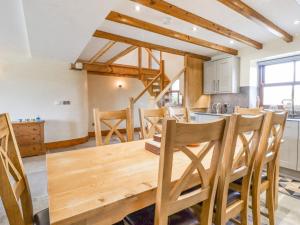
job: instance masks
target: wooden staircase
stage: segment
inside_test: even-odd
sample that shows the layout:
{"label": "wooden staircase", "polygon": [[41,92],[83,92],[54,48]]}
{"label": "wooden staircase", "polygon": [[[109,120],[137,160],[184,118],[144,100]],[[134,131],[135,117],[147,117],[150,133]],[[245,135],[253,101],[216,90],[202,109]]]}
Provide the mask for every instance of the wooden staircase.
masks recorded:
{"label": "wooden staircase", "polygon": [[[170,82],[170,80],[164,74],[164,85],[162,88],[161,83],[161,78],[159,78],[154,82],[153,82],[148,90],[149,94],[154,97],[157,97],[161,92]],[[142,81],[145,87],[147,87],[151,81],[155,78],[153,77],[145,77]]]}

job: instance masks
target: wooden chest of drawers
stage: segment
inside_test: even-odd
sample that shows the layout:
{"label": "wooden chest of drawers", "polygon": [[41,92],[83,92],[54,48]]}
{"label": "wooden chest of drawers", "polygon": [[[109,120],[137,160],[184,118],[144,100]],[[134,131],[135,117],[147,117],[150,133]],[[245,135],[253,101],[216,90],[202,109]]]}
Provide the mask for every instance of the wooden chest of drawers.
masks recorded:
{"label": "wooden chest of drawers", "polygon": [[17,122],[12,124],[16,138],[20,151],[22,157],[32,156],[45,154],[46,150],[44,142],[44,121],[40,121],[38,122]]}

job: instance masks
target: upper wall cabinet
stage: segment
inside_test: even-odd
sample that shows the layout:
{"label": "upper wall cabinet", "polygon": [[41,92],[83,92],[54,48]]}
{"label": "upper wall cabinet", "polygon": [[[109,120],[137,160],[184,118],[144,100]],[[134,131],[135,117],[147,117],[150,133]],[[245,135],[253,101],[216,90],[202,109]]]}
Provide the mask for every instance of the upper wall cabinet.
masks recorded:
{"label": "upper wall cabinet", "polygon": [[228,58],[222,59],[214,61],[204,62],[204,94],[211,94],[232,93],[239,93],[239,79],[240,59],[237,57],[230,57]]}

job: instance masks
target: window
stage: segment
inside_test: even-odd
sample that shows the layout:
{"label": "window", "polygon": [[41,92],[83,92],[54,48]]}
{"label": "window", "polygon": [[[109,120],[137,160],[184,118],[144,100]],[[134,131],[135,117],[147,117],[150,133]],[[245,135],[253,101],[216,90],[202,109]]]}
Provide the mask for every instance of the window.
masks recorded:
{"label": "window", "polygon": [[262,104],[266,107],[278,107],[280,108],[284,107],[292,113],[293,115],[300,111],[300,56],[295,56],[293,57],[285,58],[262,62],[259,63],[260,79],[260,89]]}
{"label": "window", "polygon": [[170,100],[169,105],[172,106],[177,106],[182,105],[182,96],[180,92],[180,81],[179,79],[175,81],[171,87],[171,90],[169,92],[169,98]]}

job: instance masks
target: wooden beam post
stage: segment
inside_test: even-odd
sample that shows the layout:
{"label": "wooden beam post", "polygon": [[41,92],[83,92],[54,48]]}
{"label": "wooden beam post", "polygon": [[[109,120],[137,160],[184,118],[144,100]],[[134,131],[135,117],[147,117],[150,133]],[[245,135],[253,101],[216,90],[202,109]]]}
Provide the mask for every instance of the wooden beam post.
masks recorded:
{"label": "wooden beam post", "polygon": [[160,65],[160,72],[161,70],[160,75],[161,73],[160,82],[160,86],[161,92],[164,88],[164,84],[165,74],[165,64],[164,60],[161,60]]}
{"label": "wooden beam post", "polygon": [[148,52],[148,68],[151,69],[152,67],[152,56],[151,58],[152,50],[151,49],[147,49],[151,52]]}
{"label": "wooden beam post", "polygon": [[128,120],[129,130],[130,128],[131,132],[129,132],[131,136],[132,137],[128,137],[129,140],[133,140],[134,142],[134,99],[135,98],[131,97],[129,99],[129,122]]}
{"label": "wooden beam post", "polygon": [[142,80],[143,80],[143,75],[141,71],[142,65],[142,48],[140,47],[138,47],[138,61],[139,75],[139,79]]}

